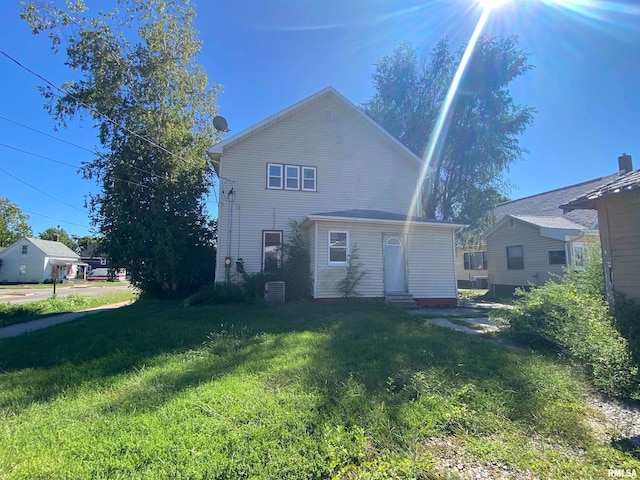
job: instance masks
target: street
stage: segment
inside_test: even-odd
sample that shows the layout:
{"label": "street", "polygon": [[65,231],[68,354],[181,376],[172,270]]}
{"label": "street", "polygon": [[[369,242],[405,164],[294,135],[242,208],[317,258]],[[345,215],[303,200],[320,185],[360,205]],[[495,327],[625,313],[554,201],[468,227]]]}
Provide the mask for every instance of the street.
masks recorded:
{"label": "street", "polygon": [[[50,298],[53,293],[53,284],[48,288],[37,288],[19,287],[7,289],[0,289],[0,303],[22,304]],[[96,297],[104,294],[130,291],[131,287],[128,285],[110,285],[102,283],[94,285],[90,284],[75,285],[71,286],[67,285],[56,285],[56,296],[63,297],[73,294]]]}

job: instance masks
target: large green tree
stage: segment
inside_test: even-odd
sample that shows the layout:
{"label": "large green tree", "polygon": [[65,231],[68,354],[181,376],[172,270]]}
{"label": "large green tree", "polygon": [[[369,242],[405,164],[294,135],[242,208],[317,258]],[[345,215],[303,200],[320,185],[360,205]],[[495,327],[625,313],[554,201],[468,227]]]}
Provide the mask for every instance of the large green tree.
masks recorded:
{"label": "large green tree", "polygon": [[[515,104],[509,92],[509,84],[532,68],[525,53],[518,48],[517,37],[502,38],[480,37],[456,93],[431,165],[431,171],[424,186],[423,213],[430,218],[460,221],[477,226],[487,222],[487,214],[493,205],[504,199],[510,187],[502,175],[514,161],[522,158],[525,151],[517,139],[533,121],[534,108]],[[428,55],[409,44],[401,44],[377,64],[373,79],[376,94],[363,105],[365,112],[420,157],[424,155],[446,96],[464,51],[451,52],[448,42],[442,39]]]}
{"label": "large green tree", "polygon": [[45,240],[49,240],[51,241],[56,240],[62,243],[68,247],[75,252],[78,248],[77,244],[69,235],[66,231],[58,226],[59,227],[52,227],[48,228],[43,232],[39,233],[39,238]]}
{"label": "large green tree", "polygon": [[28,222],[29,217],[23,213],[17,205],[11,202],[8,198],[0,197],[0,247],[7,247],[14,243],[21,238],[26,237],[33,237],[33,232]]}
{"label": "large green tree", "polygon": [[77,113],[89,115],[99,130],[100,154],[84,166],[84,176],[97,179],[102,191],[90,197],[92,220],[101,238],[102,251],[119,267],[127,267],[133,283],[152,296],[180,295],[188,293],[213,277],[215,231],[206,211],[205,198],[212,181],[213,171],[206,158],[206,149],[217,138],[211,123],[217,109],[216,99],[220,86],[209,86],[207,75],[197,61],[201,45],[194,27],[194,11],[185,0],[117,0],[118,7],[110,11],[90,12],[82,0],[77,0],[62,7],[34,1],[26,4],[22,16],[32,25],[34,33],[48,32],[54,51],[65,48],[66,62],[78,79],[64,83],[62,93],[48,87],[42,89],[49,111],[60,124]]}

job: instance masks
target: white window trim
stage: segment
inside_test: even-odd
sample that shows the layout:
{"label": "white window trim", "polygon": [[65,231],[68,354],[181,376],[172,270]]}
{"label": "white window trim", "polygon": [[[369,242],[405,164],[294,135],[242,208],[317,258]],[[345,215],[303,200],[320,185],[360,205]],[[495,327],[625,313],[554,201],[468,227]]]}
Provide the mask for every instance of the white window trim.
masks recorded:
{"label": "white window trim", "polygon": [[[350,253],[350,236],[348,231],[336,230],[328,230],[327,245],[328,247],[327,256],[328,266],[348,266],[349,257]],[[346,247],[332,247],[341,249],[344,248],[346,252],[345,261],[331,261],[331,234],[333,233],[346,234]]]}
{"label": "white window trim", "polygon": [[[301,171],[300,166],[294,165],[284,165],[284,190],[293,190],[295,191],[300,190],[301,181],[300,183],[300,173]],[[296,179],[297,184],[295,188],[291,187],[287,185],[289,179],[295,178],[288,175],[290,169],[295,169],[296,173],[295,179]]]}
{"label": "white window trim", "polygon": [[[285,182],[284,175],[284,165],[280,164],[272,163],[267,163],[267,173],[266,171],[267,179],[267,189],[273,189],[282,190]],[[272,176],[270,172],[272,166],[279,167],[280,171],[280,176]],[[271,186],[271,181],[270,183],[271,178],[280,178],[280,187]]]}
{"label": "white window trim", "polygon": [[25,256],[28,254],[28,245],[22,245],[21,252],[22,255]]}
{"label": "white window trim", "polygon": [[[317,191],[317,168],[315,167],[303,166],[301,168],[301,183],[300,183],[302,192],[303,191]],[[312,189],[304,187],[304,182],[305,178],[304,173],[306,170],[310,170],[314,172],[313,180],[314,186]]]}

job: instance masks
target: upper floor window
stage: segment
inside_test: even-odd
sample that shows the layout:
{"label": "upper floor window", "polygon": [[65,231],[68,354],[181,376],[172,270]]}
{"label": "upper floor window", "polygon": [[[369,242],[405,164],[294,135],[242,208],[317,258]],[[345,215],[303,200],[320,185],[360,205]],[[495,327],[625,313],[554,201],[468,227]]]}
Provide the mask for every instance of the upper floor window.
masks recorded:
{"label": "upper floor window", "polygon": [[28,245],[23,245],[22,248],[22,255],[26,255],[28,252]]}
{"label": "upper floor window", "polygon": [[507,264],[507,269],[513,270],[517,269],[522,271],[524,269],[523,246],[521,245],[514,246],[506,246]]}
{"label": "upper floor window", "polygon": [[347,265],[349,252],[348,232],[344,231],[329,231],[329,246],[328,265]]}
{"label": "upper floor window", "polygon": [[477,252],[464,252],[464,270],[487,270],[487,251],[479,251]]}
{"label": "upper floor window", "polygon": [[272,164],[268,163],[267,166],[267,188],[274,189],[282,189],[283,183],[283,165],[279,164]]}
{"label": "upper floor window", "polygon": [[300,167],[296,166],[286,165],[285,168],[285,189],[290,190],[300,190]]}
{"label": "upper floor window", "polygon": [[266,183],[268,189],[273,189],[301,191],[316,191],[317,187],[316,167],[283,164],[267,163],[267,176]]}

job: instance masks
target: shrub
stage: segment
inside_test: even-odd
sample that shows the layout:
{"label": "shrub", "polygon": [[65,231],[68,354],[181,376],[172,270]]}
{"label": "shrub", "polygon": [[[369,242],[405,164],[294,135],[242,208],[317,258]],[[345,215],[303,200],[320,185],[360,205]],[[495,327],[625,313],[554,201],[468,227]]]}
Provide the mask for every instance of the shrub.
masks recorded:
{"label": "shrub", "polygon": [[632,356],[636,365],[640,365],[640,303],[625,296],[617,293],[615,297],[615,320],[616,328],[624,338],[628,341]]}
{"label": "shrub", "polygon": [[310,257],[305,240],[300,228],[300,224],[294,220],[289,220],[289,227],[290,229],[284,251],[286,255],[284,259],[282,272],[286,287],[286,300],[299,300],[311,298],[312,293],[312,279],[310,265]]}
{"label": "shrub", "polygon": [[337,287],[338,290],[344,298],[351,298],[359,296],[357,289],[361,283],[363,278],[367,275],[368,271],[362,269],[363,266],[359,259],[357,244],[353,244],[348,260],[348,264],[345,277],[338,282]]}
{"label": "shrub", "polygon": [[518,290],[514,308],[505,313],[510,324],[506,332],[515,341],[536,348],[547,348],[559,352],[586,369],[596,387],[611,394],[630,394],[637,368],[633,365],[626,340],[616,330],[614,320],[609,314],[606,302],[597,294],[587,293],[571,275],[567,275],[558,282],[549,282],[542,286],[528,291]]}

